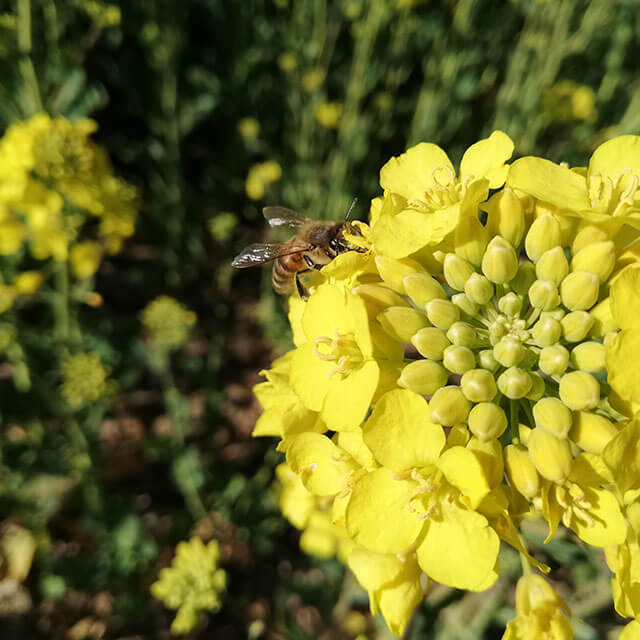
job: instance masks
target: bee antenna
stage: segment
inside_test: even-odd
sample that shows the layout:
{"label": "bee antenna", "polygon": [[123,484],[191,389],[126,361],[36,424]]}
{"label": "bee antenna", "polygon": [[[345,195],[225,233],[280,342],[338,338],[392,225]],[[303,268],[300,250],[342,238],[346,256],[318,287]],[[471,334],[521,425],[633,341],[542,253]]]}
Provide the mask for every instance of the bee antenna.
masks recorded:
{"label": "bee antenna", "polygon": [[355,197],[349,208],[345,218],[345,220],[348,220],[354,208],[358,201],[358,199],[359,198]]}

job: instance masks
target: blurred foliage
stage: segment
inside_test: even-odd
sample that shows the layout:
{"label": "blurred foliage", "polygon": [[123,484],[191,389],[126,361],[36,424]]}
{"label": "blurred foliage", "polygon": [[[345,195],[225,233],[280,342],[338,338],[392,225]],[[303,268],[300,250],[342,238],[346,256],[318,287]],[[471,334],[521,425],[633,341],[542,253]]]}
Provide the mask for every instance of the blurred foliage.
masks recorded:
{"label": "blurred foliage", "polygon": [[[0,256],[1,429],[0,488],[0,631],[4,637],[47,638],[168,637],[172,614],[149,597],[149,586],[172,557],[174,545],[192,536],[220,541],[220,562],[228,574],[228,591],[215,618],[201,620],[193,638],[214,629],[217,637],[328,638],[385,637],[382,623],[369,617],[364,597],[336,561],[307,559],[297,548],[297,534],[285,525],[269,487],[280,458],[249,437],[259,411],[250,391],[258,370],[289,342],[281,304],[270,291],[269,269],[233,274],[229,259],[245,245],[265,238],[261,206],[280,203],[316,217],[341,219],[357,195],[356,217],[365,217],[366,202],[378,192],[378,170],[388,158],[421,139],[446,147],[455,162],[468,145],[499,127],[518,142],[517,154],[538,153],[557,161],[582,162],[599,142],[614,135],[640,132],[640,1],[421,0],[271,0],[99,1],[18,0],[0,3],[0,125],[3,131],[42,112],[78,123],[89,116],[100,126],[91,139],[107,151],[116,175],[137,187],[139,212],[135,233],[117,253],[105,253],[97,273],[96,245],[87,245],[70,261],[80,280],[71,279],[62,256]],[[436,590],[422,608],[406,637],[493,638],[514,614],[507,581],[489,599]],[[549,557],[565,564],[570,552],[573,571],[558,577],[579,623],[576,638],[599,638],[613,623],[599,617],[608,604],[597,587],[607,580],[604,567],[586,550],[579,556],[558,541],[548,544]],[[150,322],[148,303],[168,295],[176,303]],[[160,349],[152,334],[158,330],[172,345]]]}

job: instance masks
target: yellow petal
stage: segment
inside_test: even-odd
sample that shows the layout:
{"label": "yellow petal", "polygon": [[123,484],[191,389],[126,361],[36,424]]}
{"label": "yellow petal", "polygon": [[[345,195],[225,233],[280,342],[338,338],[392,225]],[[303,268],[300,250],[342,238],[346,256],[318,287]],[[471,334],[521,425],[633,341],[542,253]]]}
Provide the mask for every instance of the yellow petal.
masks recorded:
{"label": "yellow petal", "polygon": [[460,167],[460,176],[472,175],[477,178],[485,177],[489,179],[489,186],[493,189],[503,186],[509,168],[504,164],[512,155],[514,147],[513,141],[503,131],[494,131],[489,138],[483,139],[469,147],[463,156]]}
{"label": "yellow petal", "polygon": [[624,400],[631,402],[640,402],[640,378],[637,371],[638,362],[640,358],[640,329],[629,329],[619,332],[616,336],[607,346],[606,361],[608,372],[608,381],[611,386],[620,396]]}
{"label": "yellow petal", "polygon": [[379,365],[373,360],[365,362],[360,368],[354,370],[342,379],[337,376],[332,377],[321,412],[321,417],[330,429],[337,431],[354,429],[358,427],[365,417],[378,384],[379,376]]}
{"label": "yellow petal", "polygon": [[319,286],[307,302],[302,318],[302,327],[308,340],[313,341],[316,337],[323,336],[334,338],[336,331],[341,334],[349,333],[353,328],[347,311],[344,292],[336,285],[324,284]]}
{"label": "yellow petal", "polygon": [[[623,135],[602,143],[594,152],[590,160],[588,174],[593,175],[597,173],[609,177],[614,178],[621,172],[629,168],[633,174],[640,176],[640,136],[632,135]],[[630,176],[624,179],[621,186],[625,187]]]}
{"label": "yellow petal", "polygon": [[593,505],[587,510],[592,522],[587,523],[572,511],[569,523],[570,528],[575,531],[584,542],[593,546],[602,547],[620,544],[625,540],[627,533],[627,526],[616,499],[609,491],[602,489],[587,489],[585,493],[585,499]]}
{"label": "yellow petal", "polygon": [[624,269],[616,279],[610,290],[610,298],[611,310],[614,318],[621,329],[640,329],[640,266],[634,265]]}
{"label": "yellow petal", "polygon": [[418,483],[394,479],[390,470],[382,468],[367,474],[354,486],[346,513],[346,529],[353,541],[366,549],[379,553],[401,553],[407,550],[413,543],[422,529],[423,524],[408,508],[410,498]]}
{"label": "yellow petal", "polygon": [[292,470],[301,476],[302,483],[308,491],[316,495],[335,495],[345,487],[345,479],[350,470],[357,467],[347,454],[343,452],[327,437],[316,433],[302,433],[285,439],[279,444],[279,449],[286,451],[287,462]]}
{"label": "yellow petal", "polygon": [[448,481],[459,489],[465,495],[469,498],[471,507],[476,508],[482,500],[491,490],[489,480],[476,452],[459,446],[454,446],[444,452],[438,461],[437,466],[444,474]]}
{"label": "yellow petal", "polygon": [[312,342],[307,342],[296,349],[293,353],[291,364],[290,382],[293,389],[300,399],[303,405],[312,410],[318,412],[322,410],[325,397],[328,392],[331,382],[330,376],[335,367],[335,363],[321,360],[314,355],[314,346]]}
{"label": "yellow petal", "polygon": [[426,466],[436,461],[446,441],[443,428],[430,422],[428,405],[425,399],[410,390],[398,389],[387,393],[377,402],[371,415],[362,428],[364,441],[379,462],[392,471],[399,473],[413,468]]}
{"label": "yellow petal", "polygon": [[512,188],[521,190],[537,198],[551,203],[560,208],[578,211],[589,209],[590,205],[587,196],[587,188],[585,178],[568,169],[547,160],[531,156],[527,156],[516,161],[511,165],[507,179],[507,184]]}
{"label": "yellow petal", "polygon": [[380,184],[383,189],[398,194],[407,199],[423,199],[425,191],[435,185],[432,173],[434,168],[446,166],[454,169],[446,153],[437,145],[429,143],[420,143],[399,156],[391,158],[382,168],[380,172]]}
{"label": "yellow petal", "polygon": [[486,518],[476,512],[461,507],[454,503],[443,502],[442,507],[442,518],[433,517],[427,520],[424,534],[417,549],[418,562],[425,573],[436,581],[452,587],[472,591],[487,588],[487,577],[492,574],[496,561],[500,544],[498,535],[489,526]]}
{"label": "yellow petal", "polygon": [[632,420],[623,427],[619,432],[606,446],[602,454],[602,458],[613,476],[614,481],[622,494],[631,489],[640,488],[640,425],[637,420]]}

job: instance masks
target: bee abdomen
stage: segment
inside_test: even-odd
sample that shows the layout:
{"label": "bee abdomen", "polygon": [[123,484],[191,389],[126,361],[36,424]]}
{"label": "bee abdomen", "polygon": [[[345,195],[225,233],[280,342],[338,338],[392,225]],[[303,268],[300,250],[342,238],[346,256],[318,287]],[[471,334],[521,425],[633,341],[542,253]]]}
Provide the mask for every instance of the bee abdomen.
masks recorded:
{"label": "bee abdomen", "polygon": [[293,288],[293,279],[296,272],[289,269],[285,266],[281,260],[277,259],[273,264],[272,275],[272,281],[273,287],[276,293],[284,295],[290,293]]}

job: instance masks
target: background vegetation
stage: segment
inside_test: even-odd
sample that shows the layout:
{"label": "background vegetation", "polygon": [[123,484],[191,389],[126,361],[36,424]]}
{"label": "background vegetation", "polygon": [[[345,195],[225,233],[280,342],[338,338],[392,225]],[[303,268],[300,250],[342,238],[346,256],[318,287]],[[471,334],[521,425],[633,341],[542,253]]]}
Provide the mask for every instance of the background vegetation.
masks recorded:
{"label": "background vegetation", "polygon": [[[194,535],[219,541],[229,586],[220,612],[202,622],[190,637],[243,638],[385,638],[384,624],[368,615],[366,598],[336,560],[310,559],[298,550],[298,534],[281,518],[271,487],[278,458],[270,443],[250,439],[259,409],[250,391],[259,371],[289,343],[282,302],[270,292],[270,269],[233,273],[229,261],[244,245],[265,238],[261,206],[280,203],[317,217],[340,219],[357,195],[356,215],[365,219],[368,201],[378,194],[378,170],[390,156],[423,139],[438,143],[458,160],[467,146],[499,127],[515,139],[517,155],[538,154],[579,165],[602,140],[623,133],[640,133],[640,4],[639,0],[562,1],[499,0],[250,0],[123,0],[117,5],[94,0],[0,2],[0,126],[4,129],[41,111],[75,120],[89,116],[100,126],[92,138],[107,150],[117,174],[138,188],[139,214],[135,234],[82,285],[85,297],[56,273],[56,261],[19,257],[47,276],[42,291],[2,314],[0,506],[0,634],[4,638],[168,638],[172,613],[150,597],[149,586],[172,557],[175,544]],[[506,577],[488,594],[465,595],[438,589],[422,607],[407,638],[494,638],[513,613],[512,586]],[[578,639],[604,638],[616,629],[604,560],[559,540],[545,547],[548,563],[573,567],[551,573],[573,608]],[[68,354],[97,353],[108,377],[101,395],[69,403]],[[142,327],[141,310],[159,295],[170,295],[196,314],[165,313],[159,327]],[[172,347],[160,344],[153,330],[183,334]],[[0,257],[0,270],[5,281],[16,268],[15,257]],[[100,294],[94,305],[86,305],[88,291]]]}

